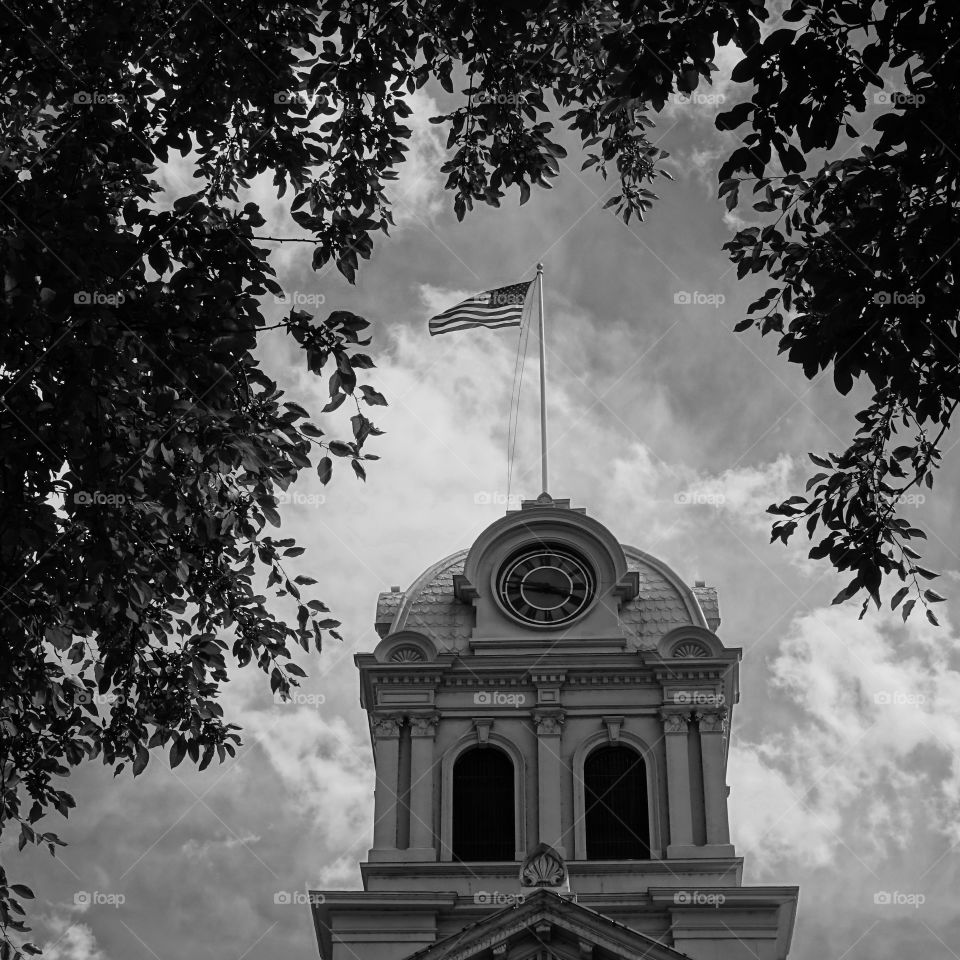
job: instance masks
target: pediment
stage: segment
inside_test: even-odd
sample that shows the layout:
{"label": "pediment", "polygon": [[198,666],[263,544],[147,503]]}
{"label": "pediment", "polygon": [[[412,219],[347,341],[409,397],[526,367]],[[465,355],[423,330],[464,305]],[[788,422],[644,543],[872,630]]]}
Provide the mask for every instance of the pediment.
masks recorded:
{"label": "pediment", "polygon": [[528,896],[522,903],[501,910],[463,930],[409,956],[407,960],[540,960],[635,960],[639,957],[649,960],[689,960],[685,956],[645,935],[549,891],[541,890]]}

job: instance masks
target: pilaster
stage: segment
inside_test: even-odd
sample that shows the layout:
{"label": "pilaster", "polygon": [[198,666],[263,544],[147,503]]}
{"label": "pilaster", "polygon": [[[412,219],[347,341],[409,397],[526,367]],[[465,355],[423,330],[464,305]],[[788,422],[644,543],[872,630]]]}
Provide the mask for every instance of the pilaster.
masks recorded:
{"label": "pilaster", "polygon": [[538,710],[534,715],[537,737],[538,779],[538,813],[539,841],[555,849],[563,858],[567,855],[562,844],[561,799],[562,788],[561,775],[562,768],[561,757],[562,726],[565,718],[564,712],[557,710]]}
{"label": "pilaster", "polygon": [[373,846],[368,854],[368,860],[394,860],[397,855],[397,825],[399,766],[399,742],[402,717],[398,715],[373,715],[372,722],[376,775],[374,799],[375,812]]}
{"label": "pilaster", "polygon": [[432,713],[427,715],[412,715],[408,717],[411,734],[410,838],[410,846],[406,853],[405,859],[424,861],[436,860],[436,842],[434,830],[435,763],[434,756],[434,741],[439,714]]}
{"label": "pilaster", "polygon": [[667,858],[688,857],[693,844],[691,789],[689,770],[689,732],[690,712],[681,710],[661,711],[664,733],[667,767],[667,784],[670,840],[667,850]]}

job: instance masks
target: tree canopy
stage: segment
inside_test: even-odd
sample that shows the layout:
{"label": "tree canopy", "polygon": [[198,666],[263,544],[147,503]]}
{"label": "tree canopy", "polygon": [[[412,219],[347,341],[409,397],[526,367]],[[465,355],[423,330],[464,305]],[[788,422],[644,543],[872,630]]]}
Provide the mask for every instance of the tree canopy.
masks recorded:
{"label": "tree canopy", "polygon": [[[19,832],[19,845],[61,843],[37,825],[51,807],[66,815],[74,801],[60,783],[71,767],[93,759],[141,773],[155,747],[201,766],[233,754],[239,736],[217,702],[230,668],[254,663],[282,693],[303,673],[290,659],[294,645],[313,650],[339,626],[322,601],[303,594],[314,582],[287,569],[302,548],[275,536],[277,495],[309,468],[327,482],[338,459],[363,479],[374,407],[387,402],[366,377],[366,319],[339,309],[321,317],[295,308],[278,324],[267,324],[260,298],[280,294],[260,211],[244,194],[254,177],[267,174],[312,243],[315,270],[331,262],[350,280],[392,223],[389,188],[407,151],[409,96],[430,82],[457,96],[457,105],[436,120],[448,134],[447,182],[457,214],[547,185],[560,171],[559,123],[580,135],[590,165],[617,185],[609,203],[626,221],[649,210],[665,156],[647,134],[670,96],[710,82],[718,45],[733,44],[745,54],[733,74],[744,99],[717,119],[722,130],[747,131],[722,166],[720,192],[732,209],[751,187],[770,224],[743,230],[727,245],[741,275],[765,272],[774,283],[740,325],[778,336],[786,359],[812,377],[828,367],[841,394],[865,377],[875,393],[847,450],[814,457],[813,493],[778,504],[774,536],[786,541],[803,518],[818,556],[855,575],[838,600],[864,590],[877,601],[885,573],[905,580],[892,603],[936,602],[910,541],[922,534],[897,515],[898,496],[932,478],[960,391],[954,275],[959,144],[954,119],[959,11],[932,2],[794,0],[773,30],[764,0],[545,0],[507,5],[455,1],[379,3],[149,0],[12,1],[1,7],[0,257],[5,283],[0,330],[1,450],[0,577],[0,829]],[[254,350],[261,336],[292,336],[310,373],[329,377],[328,414],[347,404],[343,439],[327,437],[260,367]],[[25,890],[0,874],[0,960],[37,951],[23,942]],[[174,153],[190,159],[197,190],[164,205],[155,173]],[[296,624],[280,620],[258,589],[261,580],[297,605]],[[855,119],[892,80],[901,86],[862,135]],[[841,135],[864,140],[856,154],[830,157]]]}

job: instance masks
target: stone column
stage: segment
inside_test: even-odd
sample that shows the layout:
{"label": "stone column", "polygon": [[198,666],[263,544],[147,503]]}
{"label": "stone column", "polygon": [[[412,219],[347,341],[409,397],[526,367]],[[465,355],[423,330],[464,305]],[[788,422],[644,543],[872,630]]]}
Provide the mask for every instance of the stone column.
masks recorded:
{"label": "stone column", "polygon": [[660,712],[663,723],[666,754],[670,841],[667,851],[667,857],[689,856],[693,844],[691,791],[688,750],[689,714],[684,711]]}
{"label": "stone column", "polygon": [[395,716],[383,716],[373,718],[374,756],[376,774],[375,791],[375,812],[373,846],[368,855],[368,860],[392,860],[397,858],[397,815],[399,800],[397,793],[399,780],[399,737],[402,718]]}
{"label": "stone column", "polygon": [[729,830],[724,760],[727,725],[726,708],[697,712],[700,736],[705,800],[706,838],[708,844],[729,844]]}
{"label": "stone column", "polygon": [[549,845],[565,858],[566,854],[562,843],[561,800],[562,789],[561,772],[561,736],[564,713],[556,711],[534,715],[538,741],[538,822],[539,842]]}
{"label": "stone column", "polygon": [[421,716],[410,716],[411,738],[410,836],[410,844],[407,859],[431,861],[436,859],[436,844],[434,829],[435,768],[434,751],[434,738],[439,714]]}

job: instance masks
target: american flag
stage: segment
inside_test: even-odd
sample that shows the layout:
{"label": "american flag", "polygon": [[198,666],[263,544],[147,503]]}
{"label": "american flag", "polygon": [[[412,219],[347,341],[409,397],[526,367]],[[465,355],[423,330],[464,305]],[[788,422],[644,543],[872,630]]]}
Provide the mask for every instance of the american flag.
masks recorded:
{"label": "american flag", "polygon": [[429,333],[433,335],[477,327],[497,328],[521,325],[525,299],[533,280],[529,280],[477,294],[429,319]]}

